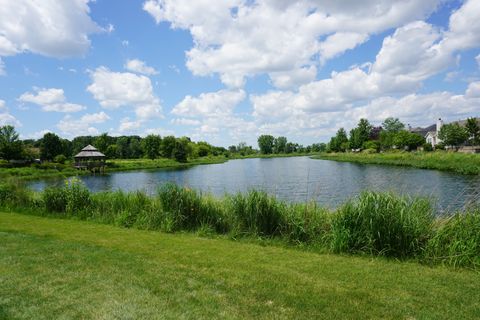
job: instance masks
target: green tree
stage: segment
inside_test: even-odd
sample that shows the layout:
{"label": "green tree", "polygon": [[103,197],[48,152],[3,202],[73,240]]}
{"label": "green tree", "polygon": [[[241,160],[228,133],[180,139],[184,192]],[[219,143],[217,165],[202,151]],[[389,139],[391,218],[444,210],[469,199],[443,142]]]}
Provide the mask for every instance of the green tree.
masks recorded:
{"label": "green tree", "polygon": [[175,149],[176,139],[174,136],[167,136],[162,139],[161,150],[161,155],[164,157],[169,158],[173,158],[173,150]]}
{"label": "green tree", "polygon": [[372,129],[372,126],[367,119],[361,118],[356,128],[355,128],[350,131],[349,147],[353,149],[357,149],[362,148],[363,144],[367,141],[369,140]]}
{"label": "green tree", "polygon": [[469,135],[469,141],[471,145],[479,145],[480,143],[480,127],[476,118],[468,118],[465,126],[467,131]]}
{"label": "green tree", "polygon": [[105,153],[106,157],[110,158],[111,159],[119,158],[120,154],[119,153],[119,149],[117,144],[112,144],[108,146],[106,151]]}
{"label": "green tree", "polygon": [[258,137],[258,145],[261,153],[264,154],[270,154],[273,152],[274,142],[275,138],[273,136],[269,135],[260,135],[262,136]]}
{"label": "green tree", "polygon": [[458,146],[466,142],[469,137],[469,134],[466,128],[462,126],[457,123],[453,123],[449,124],[446,124],[442,126],[439,133],[439,137],[445,145],[450,146]]}
{"label": "green tree", "polygon": [[184,140],[180,139],[177,139],[174,146],[173,152],[173,156],[176,161],[181,162],[187,162],[187,146]]}
{"label": "green tree", "polygon": [[343,152],[347,149],[345,147],[348,142],[348,138],[346,132],[344,128],[340,128],[337,132],[335,136],[331,138],[329,145],[329,150],[335,152]]}
{"label": "green tree", "polygon": [[48,132],[48,133],[44,134],[43,138],[42,138],[40,150],[41,150],[41,158],[45,160],[53,160],[56,156],[61,154],[62,152],[62,147],[61,140],[56,134]]}
{"label": "green tree", "polygon": [[16,132],[14,127],[10,125],[6,125],[1,127],[0,128],[0,157],[7,160],[18,159],[22,159],[23,155],[23,145],[19,138],[19,134]]}
{"label": "green tree", "polygon": [[425,138],[418,134],[409,132],[405,130],[402,130],[397,133],[396,134],[393,140],[393,143],[399,148],[406,148],[409,150],[415,150],[417,147],[422,146],[425,142]]}
{"label": "green tree", "polygon": [[106,153],[108,147],[111,143],[111,137],[108,136],[108,133],[102,133],[101,135],[95,138],[94,143],[95,146],[100,152],[105,153]]}
{"label": "green tree", "polygon": [[142,143],[142,148],[145,156],[152,160],[156,158],[160,153],[160,149],[162,141],[161,137],[158,135],[150,134],[143,139],[141,145]]}
{"label": "green tree", "polygon": [[117,147],[117,151],[118,155],[119,158],[126,159],[131,157],[130,147],[130,143],[129,138],[125,136],[122,136],[117,138],[117,144],[116,142]]}
{"label": "green tree", "polygon": [[201,141],[197,143],[197,148],[198,156],[203,157],[207,156],[212,153],[212,146],[206,142]]}
{"label": "green tree", "polygon": [[386,118],[382,124],[383,129],[388,133],[397,133],[405,128],[405,125],[397,118],[389,117],[387,118]]}
{"label": "green tree", "polygon": [[129,150],[130,154],[129,158],[137,159],[143,157],[143,152],[141,146],[141,138],[137,136],[132,136],[134,137],[130,137]]}
{"label": "green tree", "polygon": [[285,153],[286,150],[287,138],[282,136],[280,137],[275,138],[274,143],[274,153]]}
{"label": "green tree", "polygon": [[[88,145],[92,145],[94,140],[94,137],[90,136],[78,136],[80,137],[75,137],[72,141],[72,154],[74,155],[80,152],[81,150],[82,149]],[[40,146],[41,148],[41,143]]]}

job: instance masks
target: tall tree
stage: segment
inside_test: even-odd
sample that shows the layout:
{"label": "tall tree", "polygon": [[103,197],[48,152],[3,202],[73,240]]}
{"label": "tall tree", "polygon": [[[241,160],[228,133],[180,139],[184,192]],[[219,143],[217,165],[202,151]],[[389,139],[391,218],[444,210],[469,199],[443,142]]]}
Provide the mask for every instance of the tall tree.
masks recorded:
{"label": "tall tree", "polygon": [[476,118],[468,118],[465,126],[467,131],[469,135],[469,142],[473,145],[479,145],[480,143],[480,127]]}
{"label": "tall tree", "polygon": [[439,138],[443,141],[445,145],[450,146],[458,146],[466,142],[469,137],[469,134],[466,128],[462,126],[457,123],[452,123],[450,124],[446,124],[441,127],[439,134]]}
{"label": "tall tree", "polygon": [[50,132],[49,132],[43,135],[40,149],[41,151],[41,158],[45,160],[53,160],[56,156],[61,154],[62,152],[62,146],[60,138],[55,134]]}
{"label": "tall tree", "polygon": [[281,136],[274,139],[274,153],[285,153],[286,149],[287,139],[286,137]]}
{"label": "tall tree", "polygon": [[270,154],[273,152],[274,142],[274,137],[270,135],[260,135],[262,136],[258,137],[258,145],[260,150],[262,154]]}
{"label": "tall tree", "polygon": [[386,118],[382,124],[383,129],[387,132],[390,133],[396,133],[404,129],[405,127],[405,125],[397,118],[389,117],[387,118]]}
{"label": "tall tree", "polygon": [[362,148],[363,144],[369,139],[371,133],[372,127],[372,126],[367,119],[362,118],[359,122],[356,128],[355,128],[350,131],[350,146],[353,150],[354,149]]}
{"label": "tall tree", "polygon": [[0,158],[8,160],[17,159],[21,159],[23,155],[23,145],[19,138],[19,134],[16,132],[14,127],[10,125],[6,125],[1,127],[0,128]]}
{"label": "tall tree", "polygon": [[142,140],[142,148],[144,152],[145,156],[146,156],[150,159],[155,159],[160,153],[160,148],[162,141],[160,136],[158,135],[151,134],[146,137]]}
{"label": "tall tree", "polygon": [[187,162],[187,155],[188,153],[187,148],[187,144],[188,142],[184,139],[177,139],[174,146],[173,152],[173,157],[176,161],[181,162]]}
{"label": "tall tree", "polygon": [[173,158],[173,151],[175,148],[176,138],[173,136],[166,136],[162,139],[161,148],[161,155],[164,157],[169,158]]}
{"label": "tall tree", "polygon": [[109,145],[112,144],[111,137],[108,136],[108,133],[102,133],[101,135],[95,138],[94,143],[95,147],[101,152],[104,153],[106,152]]}

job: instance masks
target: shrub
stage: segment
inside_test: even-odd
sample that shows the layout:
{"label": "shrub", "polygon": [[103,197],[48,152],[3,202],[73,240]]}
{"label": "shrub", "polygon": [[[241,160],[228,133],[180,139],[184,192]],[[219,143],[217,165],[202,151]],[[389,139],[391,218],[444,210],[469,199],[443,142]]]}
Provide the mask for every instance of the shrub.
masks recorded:
{"label": "shrub", "polygon": [[61,154],[59,155],[58,155],[54,158],[54,162],[61,164],[64,164],[65,163],[67,159],[65,155]]}
{"label": "shrub", "polygon": [[433,151],[433,148],[431,144],[429,143],[424,143],[423,146],[423,151],[429,152]]}
{"label": "shrub", "polygon": [[282,229],[285,225],[285,218],[287,210],[286,204],[282,202],[262,191],[252,190],[245,194],[238,193],[237,195],[230,197],[231,207],[231,212],[236,226],[239,232],[263,236],[273,236],[280,235]]}
{"label": "shrub", "polygon": [[339,209],[332,222],[332,249],[336,252],[364,252],[372,254],[404,258],[417,255],[424,247],[431,233],[433,218],[431,207],[427,200],[418,198],[414,199],[396,196],[389,193],[364,192],[354,201],[350,201]]}
{"label": "shrub", "polygon": [[15,207],[30,206],[32,201],[30,193],[23,183],[16,181],[11,180],[0,184],[0,206],[5,207]]}
{"label": "shrub", "polygon": [[61,188],[55,187],[46,188],[43,193],[43,200],[47,211],[74,214],[81,216],[85,216],[85,210],[90,207],[91,201],[90,193],[80,180],[74,178],[69,181],[65,181],[65,185]]}
{"label": "shrub", "polygon": [[45,209],[49,212],[59,212],[63,213],[66,211],[67,203],[67,199],[66,194],[62,188],[54,187],[49,187],[44,190],[42,194],[43,201],[45,205]]}
{"label": "shrub", "polygon": [[437,226],[434,235],[428,243],[425,255],[428,262],[439,262],[456,267],[467,266],[475,268],[480,267],[480,208],[476,208],[465,213],[458,213],[440,222]]}

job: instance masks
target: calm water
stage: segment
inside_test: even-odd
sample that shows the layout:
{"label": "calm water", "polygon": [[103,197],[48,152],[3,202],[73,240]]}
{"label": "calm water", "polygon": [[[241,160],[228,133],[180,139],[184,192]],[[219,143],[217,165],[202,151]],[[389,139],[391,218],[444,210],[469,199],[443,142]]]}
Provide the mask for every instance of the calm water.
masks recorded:
{"label": "calm water", "polygon": [[[158,186],[168,182],[173,182],[217,195],[247,191],[252,188],[264,190],[282,199],[295,202],[300,202],[313,199],[322,205],[333,208],[364,190],[394,191],[398,193],[428,196],[435,200],[440,210],[452,210],[473,202],[479,202],[480,176],[465,176],[438,171],[388,166],[366,165],[311,159],[307,157],[256,159],[233,160],[220,164],[196,166],[188,169],[172,170],[117,172],[102,176],[84,176],[80,178],[91,191],[98,191],[122,189],[126,191],[141,190],[154,194]],[[33,182],[31,187],[39,191],[47,186],[63,183],[60,180]]]}

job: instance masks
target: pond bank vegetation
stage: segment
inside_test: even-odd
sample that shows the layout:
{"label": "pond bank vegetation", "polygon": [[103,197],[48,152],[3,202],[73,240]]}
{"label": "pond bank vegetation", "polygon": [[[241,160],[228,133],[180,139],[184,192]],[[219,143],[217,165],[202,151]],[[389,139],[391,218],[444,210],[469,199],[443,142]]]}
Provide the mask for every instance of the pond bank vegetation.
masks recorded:
{"label": "pond bank vegetation", "polygon": [[48,188],[39,194],[25,188],[18,182],[3,183],[0,187],[0,206],[5,210],[48,216],[86,220],[132,228],[170,232],[196,232],[213,235],[224,235],[234,239],[247,238],[261,239],[266,243],[273,239],[289,246],[296,246],[321,252],[342,253],[390,257],[400,259],[412,259],[429,264],[444,264],[456,267],[480,268],[480,209],[473,208],[446,216],[436,216],[432,205],[427,199],[405,197],[389,193],[365,192],[334,210],[328,210],[313,203],[286,203],[260,191],[253,191],[218,198],[190,189],[171,184],[162,185],[154,198],[142,192],[108,192],[92,193],[77,180],[71,180],[60,188]]}
{"label": "pond bank vegetation", "polygon": [[480,154],[467,154],[443,151],[429,152],[402,152],[369,153],[364,152],[356,153],[351,152],[345,153],[323,153],[312,158],[317,159],[329,160],[367,164],[376,164],[387,165],[404,166],[453,172],[461,174],[465,174],[476,175],[480,174]]}

